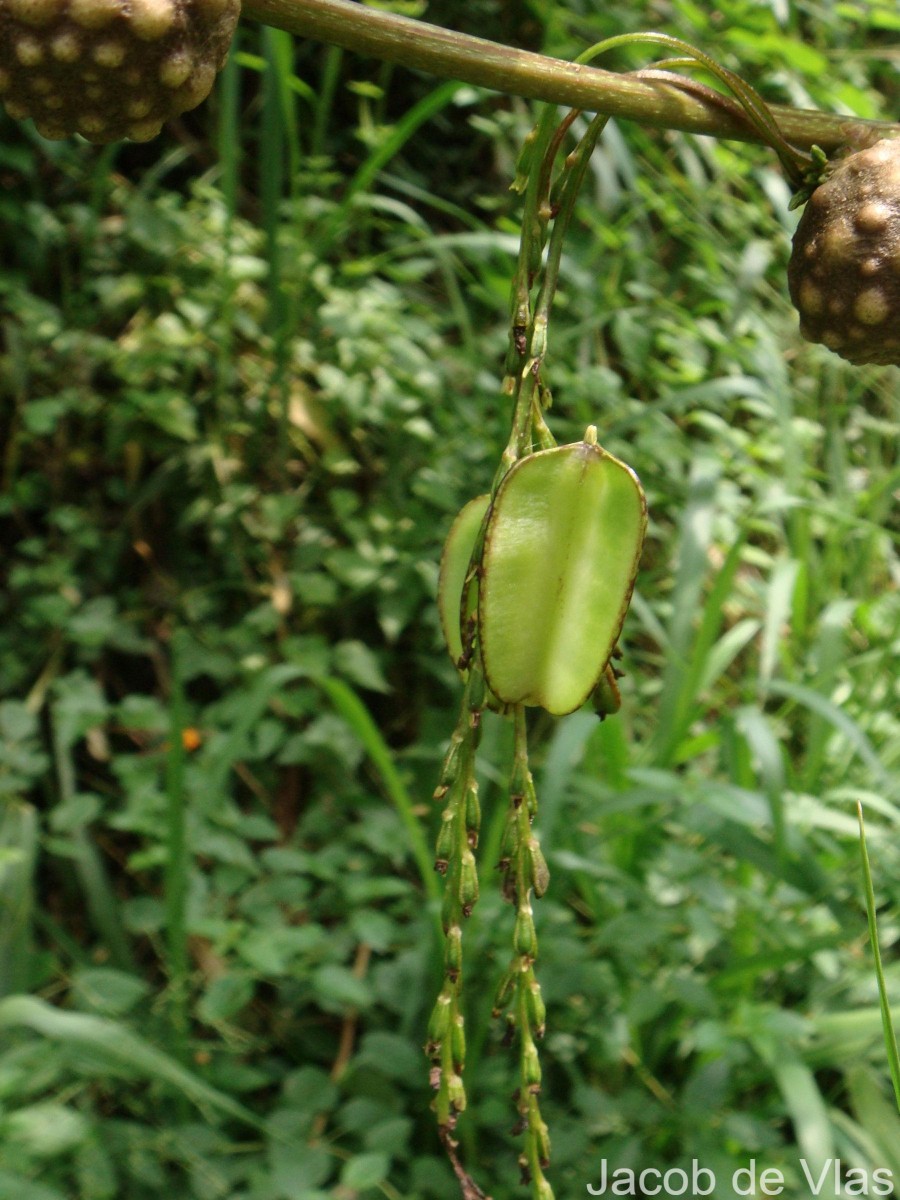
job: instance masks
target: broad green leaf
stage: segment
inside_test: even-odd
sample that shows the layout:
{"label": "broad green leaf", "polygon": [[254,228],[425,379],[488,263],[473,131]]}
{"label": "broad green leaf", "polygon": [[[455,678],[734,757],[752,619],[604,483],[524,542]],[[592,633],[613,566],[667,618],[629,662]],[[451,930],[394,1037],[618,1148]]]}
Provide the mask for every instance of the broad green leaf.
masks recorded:
{"label": "broad green leaf", "polygon": [[146,981],[133,974],[110,967],[85,967],[77,970],[73,976],[73,995],[79,1006],[105,1016],[118,1016],[130,1011],[151,989]]}
{"label": "broad green leaf", "polygon": [[246,1006],[254,996],[254,980],[249,975],[230,973],[213,979],[199,1002],[197,1010],[198,1016],[207,1023],[213,1023],[230,1020]]}
{"label": "broad green leaf", "polygon": [[354,684],[369,690],[387,694],[392,690],[386,679],[376,656],[371,649],[359,640],[348,640],[336,644],[334,652],[334,664],[337,672]]}
{"label": "broad green leaf", "polygon": [[372,1004],[373,996],[371,988],[368,982],[355,976],[349,969],[335,964],[325,964],[317,969],[312,978],[312,983],[322,1005],[330,1011],[343,1011],[346,1007],[365,1008]]}
{"label": "broad green leaf", "polygon": [[90,1124],[82,1114],[65,1105],[51,1101],[47,1101],[20,1108],[8,1113],[3,1121],[3,1133],[28,1154],[36,1158],[51,1158],[68,1153],[83,1142],[90,1132]]}
{"label": "broad green leaf", "polygon": [[358,1155],[346,1162],[341,1173],[341,1183],[350,1190],[362,1191],[376,1187],[384,1180],[388,1172],[390,1161],[388,1155],[376,1152]]}
{"label": "broad green leaf", "polygon": [[357,1053],[357,1063],[367,1065],[387,1077],[402,1080],[414,1077],[416,1068],[417,1050],[408,1039],[399,1034],[383,1030],[373,1030],[364,1036]]}
{"label": "broad green leaf", "polygon": [[0,1168],[0,1196],[13,1197],[17,1200],[65,1200],[64,1193],[53,1187],[33,1181],[18,1173]]}

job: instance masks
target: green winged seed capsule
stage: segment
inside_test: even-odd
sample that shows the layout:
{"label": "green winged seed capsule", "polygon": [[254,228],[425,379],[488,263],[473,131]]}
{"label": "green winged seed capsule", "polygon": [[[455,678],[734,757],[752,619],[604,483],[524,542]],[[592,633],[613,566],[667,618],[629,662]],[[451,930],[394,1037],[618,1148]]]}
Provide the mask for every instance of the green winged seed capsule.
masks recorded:
{"label": "green winged seed capsule", "polygon": [[611,664],[608,662],[599,680],[591,695],[591,699],[594,710],[602,720],[607,716],[618,712],[621,706],[621,698],[615,673]]}
{"label": "green winged seed capsule", "polygon": [[454,520],[444,546],[440,567],[438,597],[439,613],[444,636],[453,664],[457,666],[463,652],[461,625],[462,592],[466,579],[474,546],[490,501],[490,496],[486,494],[477,497],[467,503]]}
{"label": "green winged seed capsule", "polygon": [[487,685],[503,704],[540,705],[553,715],[564,715],[582,706],[602,677],[621,630],[635,580],[646,527],[646,501],[635,472],[590,440],[542,451],[521,459],[506,475],[496,495],[486,529],[479,603],[479,637]]}

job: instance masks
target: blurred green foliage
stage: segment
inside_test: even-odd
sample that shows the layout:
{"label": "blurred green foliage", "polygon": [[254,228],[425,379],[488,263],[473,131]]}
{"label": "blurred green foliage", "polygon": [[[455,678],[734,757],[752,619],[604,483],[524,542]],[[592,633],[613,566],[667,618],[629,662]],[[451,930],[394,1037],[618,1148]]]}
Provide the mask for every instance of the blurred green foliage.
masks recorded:
{"label": "blurred green foliage", "polygon": [[[440,641],[433,596],[442,537],[461,503],[488,487],[508,419],[498,395],[518,203],[507,190],[528,107],[246,27],[215,99],[147,147],[48,144],[4,118],[0,126],[0,541],[0,1194],[23,1200],[140,1200],[163,1192],[179,1200],[449,1200],[459,1192],[434,1136],[421,1043],[440,968],[428,845],[437,819],[428,802],[459,694]],[[752,1158],[783,1171],[792,1197],[812,1195],[798,1160],[900,1169],[859,878],[854,801],[864,800],[889,985],[896,992],[900,764],[896,370],[856,370],[798,340],[783,278],[792,226],[786,187],[767,151],[618,126],[603,138],[571,236],[547,361],[559,441],[596,422],[603,443],[637,469],[651,501],[651,531],[625,642],[624,710],[616,719],[534,717],[541,836],[554,879],[537,912],[548,1020],[544,1109],[553,1133],[556,1195],[582,1195],[600,1167],[703,1162],[723,1181]],[[566,55],[622,29],[658,27],[698,42],[779,101],[885,116],[896,111],[895,13],[878,3],[743,3],[515,4],[484,0],[465,14],[473,29]],[[484,895],[467,928],[471,1108],[458,1129],[469,1167],[496,1200],[517,1197],[511,1063],[488,1012],[506,958],[511,916],[489,884],[501,833],[508,730],[491,718],[483,737]],[[456,24],[455,6],[433,4],[423,15]]]}

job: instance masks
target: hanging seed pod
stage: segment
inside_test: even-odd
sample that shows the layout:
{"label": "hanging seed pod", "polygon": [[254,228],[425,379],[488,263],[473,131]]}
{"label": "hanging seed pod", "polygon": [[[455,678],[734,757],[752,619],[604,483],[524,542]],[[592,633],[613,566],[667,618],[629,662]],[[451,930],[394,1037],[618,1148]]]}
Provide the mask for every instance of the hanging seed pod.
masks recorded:
{"label": "hanging seed pod", "polygon": [[556,716],[571,712],[589,698],[603,675],[622,626],[634,584],[646,526],[646,502],[634,471],[599,447],[590,428],[585,441],[536,453],[521,460],[506,475],[494,500],[485,535],[479,608],[479,635],[487,685],[504,704],[540,705]]}
{"label": "hanging seed pod", "polygon": [[592,706],[601,720],[607,716],[618,712],[621,706],[621,699],[616,674],[610,662],[608,661],[598,682],[591,695]]}
{"label": "hanging seed pod", "polygon": [[854,364],[900,364],[900,140],[884,140],[838,161],[808,201],[795,234],[788,272],[790,295],[800,314],[800,332],[806,340],[822,343]]}
{"label": "hanging seed pod", "polygon": [[454,520],[443,549],[439,574],[438,603],[441,626],[451,659],[457,667],[463,654],[463,637],[461,626],[464,619],[461,610],[463,589],[466,582],[475,543],[490,502],[490,495],[484,494],[468,502]]}
{"label": "hanging seed pod", "polygon": [[209,94],[217,72],[224,64],[239,15],[239,0],[0,0],[0,98],[11,118],[33,118],[39,134],[53,140],[79,133],[91,142],[105,143],[124,138],[145,142],[158,134],[164,120],[197,106]]}

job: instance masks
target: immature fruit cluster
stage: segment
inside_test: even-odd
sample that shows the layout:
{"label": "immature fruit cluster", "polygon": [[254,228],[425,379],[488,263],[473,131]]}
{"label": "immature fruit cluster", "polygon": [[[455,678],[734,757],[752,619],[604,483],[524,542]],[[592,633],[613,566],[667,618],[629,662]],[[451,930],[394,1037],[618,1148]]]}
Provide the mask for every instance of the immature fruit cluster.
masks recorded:
{"label": "immature fruit cluster", "polygon": [[38,131],[47,138],[60,139],[79,133],[92,142],[104,143],[124,138],[145,142],[156,135],[167,118],[195,107],[210,93],[217,71],[223,66],[239,14],[239,0],[0,0],[0,99],[13,119],[33,118]]}
{"label": "immature fruit cluster", "polygon": [[900,364],[900,140],[882,140],[869,148],[839,160],[809,200],[795,234],[788,274],[791,297],[800,314],[800,332],[807,340],[822,343],[854,364]]}

